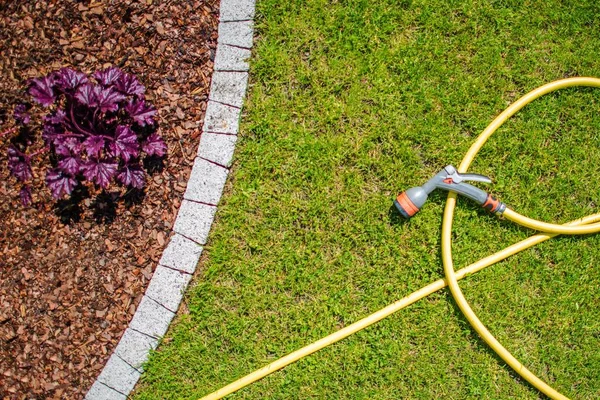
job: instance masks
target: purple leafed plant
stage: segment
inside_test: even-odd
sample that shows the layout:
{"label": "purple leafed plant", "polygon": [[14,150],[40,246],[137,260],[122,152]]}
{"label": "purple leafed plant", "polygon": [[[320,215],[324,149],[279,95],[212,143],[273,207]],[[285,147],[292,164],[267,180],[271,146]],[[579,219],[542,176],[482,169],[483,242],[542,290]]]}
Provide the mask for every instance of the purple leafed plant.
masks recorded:
{"label": "purple leafed plant", "polygon": [[19,130],[19,136],[13,139],[8,149],[8,166],[11,173],[23,186],[20,192],[21,201],[25,206],[31,203],[31,190],[27,182],[33,178],[31,163],[35,156],[47,152],[48,167],[46,171],[45,181],[55,199],[70,195],[78,185],[87,183],[103,189],[115,184],[131,188],[142,189],[145,184],[145,175],[141,160],[145,157],[163,157],[167,150],[166,144],[156,132],[157,128],[155,120],[156,109],[144,99],[145,88],[134,75],[126,73],[113,66],[90,75],[68,68],[63,68],[40,78],[30,80],[27,91],[35,103],[40,104],[46,113],[41,122],[41,134],[44,146],[35,152],[27,153],[27,148],[36,143],[29,106],[22,104],[16,105],[13,116],[20,129],[8,130],[6,134]]}

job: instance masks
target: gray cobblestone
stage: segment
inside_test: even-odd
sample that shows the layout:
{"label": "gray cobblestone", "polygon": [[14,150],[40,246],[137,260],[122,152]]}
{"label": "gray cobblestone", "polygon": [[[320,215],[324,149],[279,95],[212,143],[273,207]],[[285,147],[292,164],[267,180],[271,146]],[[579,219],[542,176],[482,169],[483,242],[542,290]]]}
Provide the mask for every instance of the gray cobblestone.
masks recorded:
{"label": "gray cobblestone", "polygon": [[150,336],[153,336],[157,338],[164,336],[174,315],[174,313],[146,296],[144,296],[141,301],[128,327]]}
{"label": "gray cobblestone", "polygon": [[248,60],[251,55],[251,51],[247,49],[223,44],[218,46],[215,58],[214,67],[214,71],[248,71],[249,67]]}
{"label": "gray cobblestone", "polygon": [[103,384],[98,381],[96,381],[89,390],[85,397],[85,400],[126,400],[127,398],[126,396],[110,388]]}
{"label": "gray cobblestone", "polygon": [[244,96],[247,87],[248,73],[246,72],[228,72],[216,71],[213,73],[209,98],[209,99],[239,108],[242,108]]}
{"label": "gray cobblestone", "polygon": [[116,354],[130,365],[141,372],[143,364],[147,360],[150,350],[156,349],[158,343],[158,339],[145,335],[132,329],[128,328],[121,338],[115,350],[115,354]]}
{"label": "gray cobblestone", "polygon": [[200,245],[178,234],[174,234],[171,238],[169,243],[165,249],[158,264],[186,272],[190,274],[194,273],[199,259],[203,249]]}
{"label": "gray cobblestone", "polygon": [[229,21],[248,20],[253,19],[255,10],[255,0],[222,0],[220,4],[220,21]]}
{"label": "gray cobblestone", "polygon": [[253,43],[253,21],[234,21],[232,22],[220,22],[218,29],[218,43],[226,44],[246,48],[251,48]]}
{"label": "gray cobblestone", "polygon": [[145,295],[156,301],[171,311],[176,312],[183,297],[184,292],[192,276],[188,274],[170,269],[159,265],[156,269],[149,285],[146,291]]}
{"label": "gray cobblestone", "polygon": [[228,174],[228,169],[210,162],[201,158],[197,158],[192,169],[186,190],[184,194],[184,199],[210,204],[217,205],[220,199]]}
{"label": "gray cobblestone", "polygon": [[241,111],[239,108],[229,106],[219,103],[210,100],[208,103],[204,121],[203,131],[215,132],[219,133],[238,134],[239,122]]}
{"label": "gray cobblestone", "polygon": [[216,134],[208,132],[203,132],[201,136],[200,143],[198,150],[198,156],[230,168],[235,149],[235,144],[237,140],[237,135]]}
{"label": "gray cobblestone", "polygon": [[178,233],[202,245],[206,244],[209,231],[216,212],[216,207],[189,201],[184,199],[181,204],[173,230]]}
{"label": "gray cobblestone", "polygon": [[100,375],[98,376],[97,380],[114,389],[122,393],[130,393],[139,378],[141,374],[139,371],[133,368],[124,361],[120,359],[117,355],[113,354],[108,361]]}

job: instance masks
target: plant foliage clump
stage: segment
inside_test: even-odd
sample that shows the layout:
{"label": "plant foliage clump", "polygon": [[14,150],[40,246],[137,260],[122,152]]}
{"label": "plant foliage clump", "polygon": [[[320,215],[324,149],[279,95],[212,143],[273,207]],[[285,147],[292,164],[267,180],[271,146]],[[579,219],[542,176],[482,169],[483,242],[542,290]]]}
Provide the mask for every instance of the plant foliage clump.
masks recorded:
{"label": "plant foliage clump", "polygon": [[55,200],[70,195],[79,184],[87,182],[106,190],[112,183],[141,190],[145,184],[145,173],[140,159],[145,156],[163,157],[166,153],[166,144],[158,134],[155,120],[156,110],[145,98],[145,88],[136,77],[115,67],[96,71],[92,76],[69,68],[63,68],[40,78],[30,80],[27,91],[35,103],[42,106],[41,134],[44,144],[42,148],[28,154],[27,149],[36,141],[31,126],[32,116],[29,103],[16,105],[13,116],[20,128],[18,137],[13,138],[8,149],[8,166],[11,173],[23,186],[21,190],[21,200],[24,205],[31,203],[31,190],[28,183],[33,177],[31,163],[35,156],[48,152],[49,165],[46,172],[45,180]]}

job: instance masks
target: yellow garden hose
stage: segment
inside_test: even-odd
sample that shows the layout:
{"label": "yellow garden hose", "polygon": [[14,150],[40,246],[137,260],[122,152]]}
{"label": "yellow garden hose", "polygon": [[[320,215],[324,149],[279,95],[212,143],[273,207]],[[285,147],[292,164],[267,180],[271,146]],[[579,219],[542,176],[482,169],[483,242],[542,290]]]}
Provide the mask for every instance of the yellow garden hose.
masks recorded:
{"label": "yellow garden hose", "polygon": [[[377,322],[438,290],[448,286],[459,307],[472,326],[496,353],[521,376],[539,390],[552,399],[567,399],[528,370],[497,341],[477,317],[462,294],[458,281],[463,278],[555,236],[561,234],[586,234],[600,232],[600,213],[592,215],[561,225],[546,223],[525,217],[508,208],[502,210],[505,218],[518,224],[542,232],[482,259],[458,271],[454,271],[451,249],[451,237],[453,217],[457,194],[450,190],[444,213],[442,231],[442,259],[444,267],[445,279],[440,279],[416,291],[402,299],[334,333],[285,356],[245,376],[202,398],[201,400],[213,400],[222,398],[302,358],[343,339]],[[478,152],[492,134],[509,118],[530,102],[546,94],[559,89],[576,86],[587,86],[600,87],[600,79],[585,77],[558,80],[537,88],[516,101],[497,117],[491,123],[482,133],[468,151],[459,167],[455,176],[466,177],[465,173]],[[418,211],[418,207],[409,202],[411,215]],[[473,175],[468,175],[473,180],[480,179]],[[405,205],[407,199],[398,197]],[[486,199],[484,207],[489,205]],[[447,187],[444,183],[439,187]]]}
{"label": "yellow garden hose", "polygon": [[[472,326],[494,351],[521,376],[539,390],[552,399],[568,399],[555,390],[532,373],[526,368],[499,343],[478,318],[467,302],[458,284],[453,265],[451,247],[451,237],[454,207],[456,203],[456,193],[449,192],[444,214],[442,230],[442,258],[446,280],[453,296],[459,307]],[[514,103],[498,116],[482,133],[471,147],[458,168],[458,172],[465,172],[478,152],[491,135],[509,118],[530,102],[546,94],[559,89],[576,86],[587,86],[600,87],[600,79],[584,77],[559,80],[549,83],[530,92]],[[523,226],[550,234],[588,234],[600,231],[600,224],[595,224],[572,226],[564,226],[546,223],[525,217],[508,208],[503,213],[505,218]]]}

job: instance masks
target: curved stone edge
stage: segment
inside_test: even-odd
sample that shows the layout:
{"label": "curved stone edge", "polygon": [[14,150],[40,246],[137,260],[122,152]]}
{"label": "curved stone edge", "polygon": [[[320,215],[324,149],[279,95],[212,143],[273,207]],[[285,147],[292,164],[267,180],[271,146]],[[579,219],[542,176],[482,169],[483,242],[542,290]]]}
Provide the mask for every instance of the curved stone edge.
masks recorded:
{"label": "curved stone edge", "polygon": [[166,332],[177,310],[194,272],[207,239],[228,174],[235,148],[244,96],[247,88],[249,66],[247,61],[250,56],[253,39],[253,21],[255,10],[255,0],[221,0],[217,46],[211,85],[201,138],[196,157],[177,217],[172,229],[174,233],[165,249],[142,299],[129,325],[102,371],[85,396],[85,400],[126,400],[143,372],[143,366],[151,350],[155,349]]}

